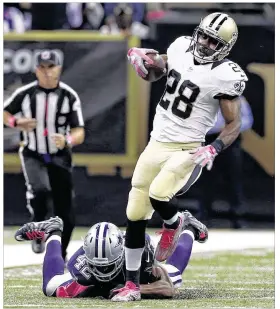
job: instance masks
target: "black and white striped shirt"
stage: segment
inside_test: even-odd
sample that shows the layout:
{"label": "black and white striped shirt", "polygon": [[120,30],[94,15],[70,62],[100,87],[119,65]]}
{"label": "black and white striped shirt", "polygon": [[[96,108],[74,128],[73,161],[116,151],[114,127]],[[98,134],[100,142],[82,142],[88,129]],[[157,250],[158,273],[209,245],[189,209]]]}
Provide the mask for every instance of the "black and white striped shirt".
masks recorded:
{"label": "black and white striped shirt", "polygon": [[78,94],[69,86],[62,82],[59,82],[59,86],[55,89],[50,90],[44,89],[39,86],[37,81],[35,81],[17,89],[4,103],[4,110],[12,114],[20,117],[33,118],[37,119],[37,127],[31,132],[23,132],[21,140],[28,149],[35,151],[41,154],[54,154],[59,150],[51,139],[51,135],[54,133],[59,133],[65,135],[69,132],[71,128],[82,127],[84,126],[84,122],[81,107],[81,103]]}

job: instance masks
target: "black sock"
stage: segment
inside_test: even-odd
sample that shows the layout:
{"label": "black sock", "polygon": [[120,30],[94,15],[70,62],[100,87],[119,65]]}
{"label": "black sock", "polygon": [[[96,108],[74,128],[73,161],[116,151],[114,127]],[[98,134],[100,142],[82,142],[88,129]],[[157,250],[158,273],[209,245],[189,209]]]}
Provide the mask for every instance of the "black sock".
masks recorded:
{"label": "black sock", "polygon": [[171,224],[164,223],[164,226],[169,229],[177,229],[178,225],[179,227],[180,222],[180,218],[178,216],[178,218],[175,222],[170,225]]}
{"label": "black sock", "polygon": [[127,219],[127,227],[125,237],[125,246],[128,248],[132,249],[143,248],[145,245],[145,232],[148,221],[149,220],[130,221],[132,220]]}
{"label": "black sock", "polygon": [[60,230],[56,230],[56,231],[51,232],[48,237],[49,238],[54,235],[60,236],[61,237],[62,236],[62,232]]}
{"label": "black sock", "polygon": [[[145,233],[146,227],[148,220],[132,221],[128,219],[127,222],[127,226],[125,238],[125,242],[126,258],[131,257],[129,253],[130,250],[134,250],[138,251],[138,255],[137,253],[132,256],[133,259],[130,268],[137,269],[138,265],[141,260],[141,256],[138,256],[145,246]],[[134,283],[138,288],[140,285],[140,269],[136,270],[126,270],[126,281],[130,281]]]}
{"label": "black sock", "polygon": [[139,287],[140,285],[140,269],[135,271],[126,270],[126,280],[129,281],[133,282],[135,285]]}
{"label": "black sock", "polygon": [[160,216],[163,220],[168,220],[175,216],[177,212],[177,209],[176,204],[171,203],[166,201],[160,201],[150,197],[150,201],[155,211],[157,211]]}

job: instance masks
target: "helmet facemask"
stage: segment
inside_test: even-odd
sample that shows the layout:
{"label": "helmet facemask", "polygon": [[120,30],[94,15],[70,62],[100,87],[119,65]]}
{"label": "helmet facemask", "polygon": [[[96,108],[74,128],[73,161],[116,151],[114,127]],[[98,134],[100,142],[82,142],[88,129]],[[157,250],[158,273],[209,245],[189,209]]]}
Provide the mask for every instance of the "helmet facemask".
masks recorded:
{"label": "helmet facemask", "polygon": [[234,45],[237,39],[238,34],[238,30],[234,20],[227,15],[222,13],[214,13],[207,16],[201,21],[200,25],[196,28],[192,37],[192,52],[196,60],[200,63],[209,63],[222,60],[227,56]]}
{"label": "helmet facemask", "polygon": [[88,232],[85,238],[83,248],[85,252],[85,257],[91,273],[95,276],[98,281],[107,282],[113,279],[121,272],[124,262],[124,241],[123,234],[114,224],[106,222],[102,222],[94,225]]}
{"label": "helmet facemask", "polygon": [[[192,52],[196,60],[201,63],[208,63],[217,61],[221,60],[226,57],[229,53],[230,49],[230,44],[224,41],[218,37],[213,35],[211,35],[205,32],[202,28],[198,27],[195,31],[192,38],[193,49]],[[201,38],[206,40],[208,37],[208,46],[200,43],[199,40]],[[212,47],[209,46],[211,43]]]}
{"label": "helmet facemask", "polygon": [[104,258],[99,259],[97,258],[90,261],[87,258],[87,261],[89,268],[91,272],[96,278],[98,280],[102,282],[108,282],[115,278],[121,271],[124,263],[124,252],[123,250],[123,254],[116,259],[116,260],[109,263],[107,258],[102,259]]}

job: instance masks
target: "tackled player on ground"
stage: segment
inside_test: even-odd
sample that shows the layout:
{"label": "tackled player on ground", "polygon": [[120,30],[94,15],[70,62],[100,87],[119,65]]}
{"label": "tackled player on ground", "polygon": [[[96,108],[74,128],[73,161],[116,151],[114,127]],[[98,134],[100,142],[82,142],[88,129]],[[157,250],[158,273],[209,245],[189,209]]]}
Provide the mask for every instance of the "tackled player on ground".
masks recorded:
{"label": "tackled player on ground", "polygon": [[[63,221],[58,217],[40,222],[31,222],[24,225],[16,232],[15,239],[19,241],[39,239],[43,242],[47,241],[46,250],[43,266],[43,292],[46,296],[50,296],[63,298],[90,297],[100,297],[109,298],[115,295],[115,289],[125,284],[124,234],[114,224],[107,222],[103,222],[93,225],[86,235],[84,240],[84,244],[74,253],[67,264],[67,272],[64,273],[64,261],[62,256],[61,243],[61,237],[63,229]],[[177,249],[165,264],[157,263],[154,258],[154,248],[151,238],[147,233],[145,236],[145,248],[142,256],[141,269],[141,292],[142,296],[152,298],[169,298],[174,296],[176,291],[182,284],[182,275],[188,264],[190,259],[194,240],[201,229],[208,235],[206,227],[202,224],[187,211],[182,213],[185,219],[184,231],[181,233]]]}

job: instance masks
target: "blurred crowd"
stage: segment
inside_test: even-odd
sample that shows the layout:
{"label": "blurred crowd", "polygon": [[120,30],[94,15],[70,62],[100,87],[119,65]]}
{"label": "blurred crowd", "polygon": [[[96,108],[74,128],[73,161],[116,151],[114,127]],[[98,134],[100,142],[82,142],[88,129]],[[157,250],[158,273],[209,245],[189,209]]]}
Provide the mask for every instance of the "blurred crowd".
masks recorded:
{"label": "blurred crowd", "polygon": [[4,3],[4,33],[13,32],[21,33],[31,30],[94,30],[106,34],[117,34],[122,33],[128,35],[132,34],[144,39],[149,38],[150,31],[149,24],[151,20],[163,17],[168,11],[189,11],[202,10],[208,13],[222,10],[233,13],[258,13],[269,19],[274,18],[274,3],[170,3],[97,3],[93,2],[85,3],[70,2],[68,3]]}
{"label": "blurred crowd", "polygon": [[149,31],[147,24],[147,7],[145,3],[97,3],[93,2],[87,3],[82,3],[71,2],[67,3],[32,3],[4,4],[4,33],[16,31],[14,32],[22,33],[29,30],[95,30],[105,34],[111,33],[112,34],[124,33],[137,35],[142,38],[147,38]]}

